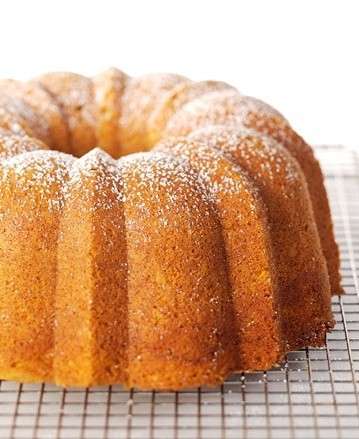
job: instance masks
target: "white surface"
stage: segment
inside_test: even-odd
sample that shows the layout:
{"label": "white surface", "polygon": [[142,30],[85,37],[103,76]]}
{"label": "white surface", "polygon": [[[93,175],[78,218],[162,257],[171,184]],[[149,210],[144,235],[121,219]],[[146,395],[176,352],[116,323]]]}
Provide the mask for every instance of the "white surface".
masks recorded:
{"label": "white surface", "polygon": [[271,103],[284,113],[298,131],[311,143],[343,143],[359,147],[359,112],[357,104],[359,100],[359,0],[271,1],[194,1],[179,0],[171,1],[92,1],[76,0],[29,1],[9,0],[1,2],[0,9],[1,18],[0,35],[1,48],[0,77],[26,78],[49,70],[71,70],[91,74],[114,64],[133,75],[155,71],[172,71],[185,74],[195,79],[211,78],[225,80],[235,85],[244,93],[254,95]]}

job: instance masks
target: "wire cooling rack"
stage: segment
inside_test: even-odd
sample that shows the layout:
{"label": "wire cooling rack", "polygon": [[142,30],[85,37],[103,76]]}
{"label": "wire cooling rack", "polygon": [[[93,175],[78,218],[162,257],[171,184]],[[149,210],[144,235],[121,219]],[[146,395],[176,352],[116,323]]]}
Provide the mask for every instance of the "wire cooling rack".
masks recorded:
{"label": "wire cooling rack", "polygon": [[132,389],[128,391],[118,386],[82,390],[72,389],[63,390],[51,385],[32,385],[0,381],[0,438],[94,439],[149,438],[177,439],[284,438],[359,438],[359,278],[359,161],[354,151],[341,147],[318,147],[317,152],[326,174],[326,182],[329,193],[337,238],[341,249],[343,282],[346,292],[345,296],[333,299],[333,309],[337,323],[335,328],[327,338],[327,347],[320,349],[307,349],[290,353],[282,367],[265,372],[238,374],[231,377],[220,387],[213,389],[202,388],[179,392],[140,392]]}

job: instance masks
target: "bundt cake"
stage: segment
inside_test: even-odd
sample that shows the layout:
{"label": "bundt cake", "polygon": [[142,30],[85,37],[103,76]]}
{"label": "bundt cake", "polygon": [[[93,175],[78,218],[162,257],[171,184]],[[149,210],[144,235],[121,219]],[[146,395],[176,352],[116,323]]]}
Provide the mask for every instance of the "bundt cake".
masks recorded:
{"label": "bundt cake", "polygon": [[334,323],[331,308],[331,294],[341,294],[338,255],[322,173],[310,147],[299,137],[280,113],[256,99],[244,96],[229,85],[217,81],[194,82],[180,75],[164,74],[132,78],[115,68],[90,79],[74,73],[50,73],[27,82],[0,80],[0,379],[53,382],[63,386],[87,386],[119,383],[144,389],[173,389],[221,383],[233,371],[264,370],[278,364],[288,351],[308,346],[321,346]]}

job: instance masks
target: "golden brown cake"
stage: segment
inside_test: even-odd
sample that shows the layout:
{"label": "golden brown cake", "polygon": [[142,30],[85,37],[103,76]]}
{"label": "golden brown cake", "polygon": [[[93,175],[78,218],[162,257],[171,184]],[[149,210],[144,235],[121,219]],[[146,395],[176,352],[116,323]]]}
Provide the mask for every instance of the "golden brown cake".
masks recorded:
{"label": "golden brown cake", "polygon": [[150,146],[156,144],[160,139],[169,121],[176,112],[187,103],[197,98],[215,91],[230,90],[234,90],[234,88],[228,84],[218,81],[202,81],[198,82],[188,81],[183,81],[169,90],[167,93],[164,93],[159,105],[155,106],[147,122],[148,125],[149,135],[148,134]]}
{"label": "golden brown cake", "polygon": [[96,116],[97,126],[96,131],[97,141],[101,148],[107,152],[113,157],[119,157],[121,153],[119,146],[119,119],[121,115],[122,101],[122,96],[126,88],[129,77],[123,72],[115,68],[111,68],[94,77],[93,79],[96,108],[97,109]]}
{"label": "golden brown cake", "polygon": [[315,158],[312,149],[291,127],[281,114],[267,104],[255,98],[241,95],[230,90],[225,92],[208,94],[190,102],[174,115],[169,122],[164,133],[165,136],[174,136],[187,135],[196,129],[210,125],[231,125],[252,128],[261,133],[266,134],[274,139],[287,149],[298,162],[306,178],[319,233],[323,252],[327,262],[332,292],[336,294],[343,292],[340,283],[338,249],[334,237],[329,205],[323,180],[323,176],[318,162]]}
{"label": "golden brown cake", "polygon": [[[156,148],[181,155],[190,153],[193,158],[193,166],[197,167],[200,162],[197,156],[202,141],[206,147],[220,150],[226,158],[242,168],[255,184],[266,206],[272,243],[272,256],[277,273],[279,310],[282,315],[283,337],[292,350],[302,346],[310,333],[312,338],[311,342],[315,344],[314,335],[318,338],[318,345],[323,343],[326,330],[326,322],[330,320],[330,289],[326,264],[323,257],[305,179],[297,163],[283,147],[269,139],[247,130],[218,127],[212,127],[193,133],[188,139],[184,138],[181,143],[180,138],[169,139]],[[246,272],[244,290],[241,301],[237,306],[242,306],[248,296],[248,275]],[[317,292],[314,297],[305,293],[306,289]],[[306,310],[299,314],[298,309]],[[253,364],[246,368],[253,368]],[[250,252],[250,244],[247,251]],[[234,211],[231,216],[235,217]]]}
{"label": "golden brown cake", "polygon": [[[51,148],[55,148],[68,152],[67,147],[69,144],[69,134],[66,120],[60,109],[46,91],[37,83],[33,81],[25,82],[7,79],[9,80],[0,80],[0,94],[10,96],[12,101],[15,97],[23,101],[25,105],[29,107],[34,112],[33,123],[38,124],[41,122],[37,115],[41,114],[41,121],[44,125],[43,131],[45,132],[42,139]],[[25,120],[29,121],[29,116],[26,116]]]}
{"label": "golden brown cake", "polygon": [[121,114],[119,120],[119,142],[121,149],[121,155],[125,155],[130,153],[147,150],[152,146],[150,128],[148,124],[151,119],[151,115],[160,103],[165,95],[180,84],[190,81],[183,76],[172,74],[150,74],[129,80],[122,97],[122,105]]}
{"label": "golden brown cake", "polygon": [[93,81],[89,78],[73,73],[55,72],[57,73],[49,73],[42,76],[36,80],[53,98],[54,102],[63,113],[67,121],[70,136],[69,143],[70,147],[69,152],[77,156],[81,156],[96,146],[97,142],[96,133],[96,119],[95,114],[96,112]]}
{"label": "golden brown cake", "polygon": [[53,382],[63,386],[87,386],[119,383],[144,389],[174,389],[221,383],[233,371],[266,369],[280,362],[289,350],[324,345],[327,331],[334,325],[330,304],[332,293],[340,293],[339,261],[321,169],[310,148],[277,111],[255,99],[241,95],[229,85],[214,81],[194,82],[178,75],[149,75],[132,79],[118,69],[111,69],[91,79],[71,73],[50,73],[27,83],[8,80],[0,82],[0,298],[0,379]]}

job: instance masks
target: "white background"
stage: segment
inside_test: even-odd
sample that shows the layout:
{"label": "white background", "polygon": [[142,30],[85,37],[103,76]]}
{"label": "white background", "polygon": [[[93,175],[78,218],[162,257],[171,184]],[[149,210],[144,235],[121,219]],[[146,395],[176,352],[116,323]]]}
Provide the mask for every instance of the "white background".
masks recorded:
{"label": "white background", "polygon": [[264,99],[279,109],[310,143],[341,143],[359,147],[359,1],[353,0],[249,1],[185,1],[115,1],[67,0],[30,1],[8,0],[0,2],[0,77],[27,78],[50,70],[71,70],[90,75],[113,65],[133,75],[158,71],[171,71],[184,74],[194,79],[221,79],[236,85],[242,92]]}

